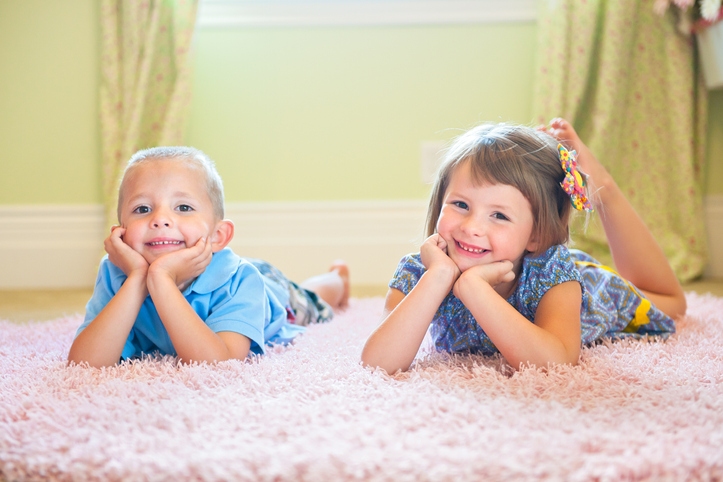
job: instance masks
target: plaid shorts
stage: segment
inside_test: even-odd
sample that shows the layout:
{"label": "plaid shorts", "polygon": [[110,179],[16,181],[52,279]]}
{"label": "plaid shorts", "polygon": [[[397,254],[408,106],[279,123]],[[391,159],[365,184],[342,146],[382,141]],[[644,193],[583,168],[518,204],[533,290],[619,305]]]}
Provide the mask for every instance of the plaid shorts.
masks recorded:
{"label": "plaid shorts", "polygon": [[268,262],[259,259],[249,258],[244,258],[258,269],[261,274],[281,286],[287,289],[289,293],[288,322],[302,326],[306,326],[312,323],[324,323],[330,321],[333,317],[333,311],[331,307],[313,291],[307,290],[292,281],[288,280],[282,272]]}

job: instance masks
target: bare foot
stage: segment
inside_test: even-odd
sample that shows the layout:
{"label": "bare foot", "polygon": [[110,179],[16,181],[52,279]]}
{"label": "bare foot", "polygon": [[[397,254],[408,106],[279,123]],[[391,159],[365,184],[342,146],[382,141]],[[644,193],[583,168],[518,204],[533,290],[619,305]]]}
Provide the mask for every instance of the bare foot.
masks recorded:
{"label": "bare foot", "polygon": [[541,130],[551,135],[567,147],[567,148],[576,150],[578,162],[582,171],[588,176],[588,180],[591,196],[591,201],[597,208],[602,202],[608,190],[616,184],[613,179],[605,168],[578,136],[572,125],[564,119],[560,118],[555,118],[550,121],[549,126],[542,126]]}
{"label": "bare foot", "polygon": [[350,293],[349,270],[348,266],[343,260],[339,259],[334,261],[334,262],[330,268],[330,272],[336,272],[341,279],[343,283],[343,291],[340,299],[338,305],[339,308],[344,308],[348,307]]}

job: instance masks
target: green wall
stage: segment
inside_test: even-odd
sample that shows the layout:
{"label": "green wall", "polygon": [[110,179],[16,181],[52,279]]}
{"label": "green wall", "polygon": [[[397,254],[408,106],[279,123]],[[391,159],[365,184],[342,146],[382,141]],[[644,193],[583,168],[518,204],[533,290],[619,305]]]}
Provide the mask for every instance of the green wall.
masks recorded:
{"label": "green wall", "polygon": [[101,202],[100,175],[100,145],[98,121],[99,50],[100,40],[97,2],[90,0],[47,1],[43,0],[0,0],[0,204],[84,204]]}
{"label": "green wall", "polygon": [[420,181],[420,141],[447,139],[482,120],[531,121],[531,77],[533,72],[535,29],[532,23],[476,26],[347,28],[274,28],[235,30],[203,29],[197,30],[194,93],[188,137],[190,143],[203,149],[216,160],[225,182],[228,201],[368,199],[418,198],[427,196],[428,187]]}
{"label": "green wall", "polygon": [[[533,24],[513,24],[402,27],[199,29],[195,38],[194,94],[187,134],[188,143],[204,150],[215,159],[224,178],[228,201],[272,201],[424,198],[429,188],[419,180],[420,141],[446,139],[484,119],[530,122],[536,28]],[[99,44],[98,6],[96,0],[0,0],[0,205],[101,203],[98,122]],[[709,150],[705,181],[707,194],[723,194],[723,89],[710,93]]]}
{"label": "green wall", "polygon": [[709,93],[709,106],[708,125],[707,148],[707,156],[705,165],[703,170],[704,176],[705,192],[708,194],[719,195],[723,195],[723,87]]}

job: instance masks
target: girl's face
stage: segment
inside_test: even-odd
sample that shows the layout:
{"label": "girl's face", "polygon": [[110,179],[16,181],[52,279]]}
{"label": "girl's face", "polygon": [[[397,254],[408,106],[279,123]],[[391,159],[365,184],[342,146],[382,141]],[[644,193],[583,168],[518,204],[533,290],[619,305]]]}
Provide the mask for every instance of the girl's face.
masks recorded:
{"label": "girl's face", "polygon": [[510,185],[496,184],[488,184],[476,185],[473,181],[470,162],[465,162],[456,168],[451,177],[443,202],[437,225],[438,234],[447,242],[447,254],[457,265],[462,272],[474,266],[504,260],[513,261],[515,274],[519,275],[522,259],[527,251],[534,251],[537,245],[531,237],[534,223],[530,204],[520,191]]}
{"label": "girl's face", "polygon": [[124,184],[123,203],[121,207],[121,224],[126,230],[122,240],[143,256],[149,264],[164,254],[193,246],[203,237],[213,236],[217,222],[215,218],[213,207],[204,182],[204,177],[200,170],[181,162],[169,160],[158,159],[135,166]]}

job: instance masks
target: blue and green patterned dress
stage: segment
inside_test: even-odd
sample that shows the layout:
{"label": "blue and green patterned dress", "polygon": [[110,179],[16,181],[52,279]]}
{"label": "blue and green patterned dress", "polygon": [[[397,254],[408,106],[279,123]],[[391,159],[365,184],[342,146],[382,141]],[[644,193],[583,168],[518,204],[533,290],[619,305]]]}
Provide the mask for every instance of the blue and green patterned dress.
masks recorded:
{"label": "blue and green patterned dress", "polygon": [[[581,322],[582,344],[589,344],[607,337],[611,338],[655,336],[665,337],[675,331],[674,321],[649,302],[642,293],[613,271],[601,265],[587,254],[577,250],[570,250],[561,244],[550,248],[540,256],[525,258],[517,287],[507,301],[527,319],[534,324],[536,309],[543,295],[555,285],[569,281],[578,281],[582,288]],[[431,334],[437,349],[449,352],[477,352],[488,354],[499,352],[462,302],[451,291],[442,303],[432,321]],[[408,294],[413,288],[426,270],[418,252],[402,258],[389,286]]]}

